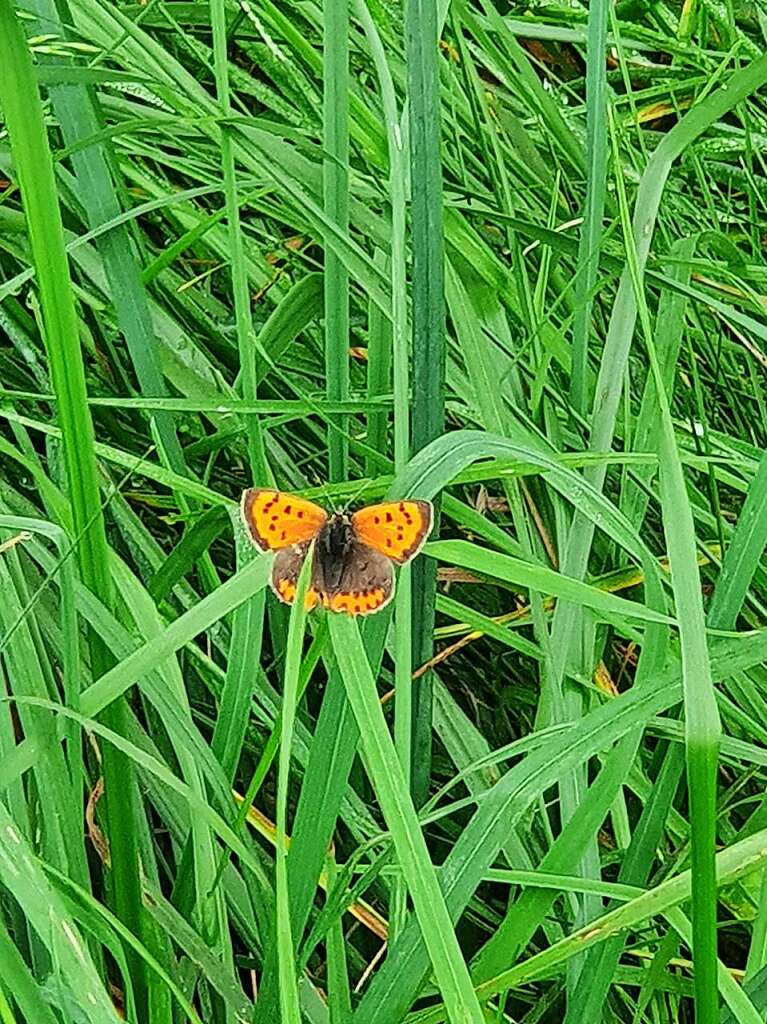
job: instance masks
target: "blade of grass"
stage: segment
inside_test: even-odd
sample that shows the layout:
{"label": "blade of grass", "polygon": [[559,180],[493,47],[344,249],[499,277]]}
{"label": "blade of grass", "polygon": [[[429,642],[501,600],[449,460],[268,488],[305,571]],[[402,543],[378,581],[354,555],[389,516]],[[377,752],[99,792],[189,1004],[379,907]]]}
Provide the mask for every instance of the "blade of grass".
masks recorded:
{"label": "blade of grass", "polygon": [[[762,1024],[763,1014],[740,982],[734,978],[732,973],[723,962],[718,961],[716,979],[726,1007],[730,1010],[739,1024]],[[664,915],[668,921],[687,945],[694,944],[693,930],[687,917],[680,907],[674,907]],[[721,1021],[725,1011],[717,1019]]]}
{"label": "blade of grass", "polygon": [[313,544],[304,561],[298,580],[295,599],[291,607],[285,661],[282,721],[278,768],[276,834],[276,893],[278,964],[281,1020],[288,1024],[302,1024],[296,977],[294,938],[292,934],[288,887],[287,863],[288,845],[287,811],[290,769],[291,747],[297,703],[306,617],[306,595],[312,570]]}
{"label": "blade of grass", "polygon": [[[3,965],[2,985],[6,986],[16,1005],[27,1020],[34,1020],[40,1024],[57,1024],[57,1020],[41,989],[10,936],[3,922],[0,920],[0,959]],[[6,1001],[2,1013],[2,1024],[19,1024],[18,1019],[14,1016],[8,1003]]]}
{"label": "blade of grass", "polygon": [[[717,951],[717,883],[715,866],[718,756],[721,730],[706,642],[706,628],[695,540],[695,528],[666,392],[644,293],[636,243],[632,235],[623,175],[619,172],[616,179],[629,271],[653,375],[661,421],[658,443],[660,489],[664,531],[679,624],[685,715],[685,736],[692,850],[693,949],[696,1020],[703,1024],[714,1024],[718,1020]],[[619,156],[612,115],[607,111],[616,166]]]}
{"label": "blade of grass", "polygon": [[583,606],[608,617],[673,625],[673,620],[664,614],[635,601],[631,601],[603,591],[538,564],[482,549],[468,541],[434,541],[426,547],[426,554],[444,561],[520,586],[528,587],[536,591],[555,595],[563,600],[576,601]]}
{"label": "blade of grass", "polygon": [[[156,664],[165,660],[260,589],[266,586],[269,569],[266,559],[259,559],[249,564],[235,576],[168,626],[163,633],[135,650],[82,692],[80,706],[85,715],[98,715],[143,676],[151,672]],[[15,776],[31,767],[39,755],[39,749],[32,740],[24,740],[6,760],[0,770],[0,790],[8,785]]]}
{"label": "blade of grass", "polygon": [[[672,745],[669,749],[657,777],[650,799],[646,802],[632,836],[632,840],[621,867],[620,880],[636,885],[646,885],[651,869],[653,855],[658,846],[684,770],[684,750]],[[598,1019],[626,941],[626,936],[616,936],[591,952],[584,968],[591,982],[569,1002],[566,1024],[573,1024],[586,1019]]]}
{"label": "blade of grass", "polygon": [[[262,361],[257,368],[257,380],[259,384],[272,370],[275,363],[279,363],[285,352],[299,334],[309,327],[313,320],[321,316],[323,311],[323,274],[311,273],[300,278],[283,297],[278,305],[272,312],[258,334],[257,348],[265,352],[269,358]],[[371,302],[371,307],[381,319],[386,320],[376,306]]]}
{"label": "blade of grass", "polygon": [[[0,60],[7,71],[0,92],[26,214],[41,303],[52,383],[59,400],[58,405],[75,535],[79,538],[77,553],[82,579],[109,607],[112,598],[107,549],[95,461],[93,424],[87,404],[85,378],[74,298],[65,251],[62,223],[40,97],[26,40],[12,5],[6,0],[0,0]],[[132,830],[124,827],[139,814],[137,794],[129,766],[111,747],[103,753],[107,819],[112,859],[111,885],[114,904],[119,916],[137,935],[143,935],[141,898],[138,874],[139,857]],[[108,669],[111,661],[107,649],[96,635],[89,636],[93,672],[97,676]],[[133,956],[131,967],[139,1008],[146,1011],[146,982],[143,964]],[[107,712],[106,720],[118,732],[124,723],[124,710],[119,702]]]}
{"label": "blade of grass", "polygon": [[[357,751],[359,732],[332,649],[331,645],[322,655],[328,677],[328,683],[316,725],[294,821],[293,835],[288,858],[288,875],[293,934],[302,934],[308,918],[314,897],[317,879],[324,863]],[[375,674],[379,671],[388,629],[388,618],[384,612],[363,624],[368,659]],[[258,1024],[272,1024],[275,1012],[275,967],[268,957],[258,1005]]]}
{"label": "blade of grass", "polygon": [[[641,275],[644,271],[661,198],[672,165],[703,131],[767,80],[767,55],[732,75],[726,86],[713,92],[686,114],[663,138],[650,159],[641,180],[635,204],[633,231],[637,244],[636,265]],[[610,447],[621,389],[612,386],[611,382],[622,381],[637,315],[637,307],[630,273],[626,269],[622,275],[614,306],[595,393],[601,397],[594,410],[590,436],[590,448],[595,451],[604,451]],[[592,525],[580,514],[572,525],[567,555],[562,567],[565,572],[582,575],[585,570],[593,534]],[[587,470],[586,478],[600,490],[606,476],[606,465]]]}
{"label": "blade of grass", "polygon": [[[80,789],[80,772],[71,779],[67,770],[64,755],[48,722],[35,713],[24,712],[20,715],[25,735],[31,736],[45,754],[34,766],[35,781],[42,805],[60,807],[62,812],[50,821],[41,844],[46,856],[59,867],[68,869],[79,882],[86,883],[88,873],[77,808],[82,806],[82,801],[73,799]],[[0,586],[4,595],[0,616],[4,635],[9,637],[3,655],[8,677],[8,691],[17,696],[50,696],[44,652],[40,650],[35,615],[25,615],[23,609],[28,603],[18,552],[11,548],[0,560]],[[70,808],[76,812],[71,816]]]}
{"label": "blade of grass", "polygon": [[[185,879],[184,862],[187,857],[194,870],[194,887],[185,908],[218,956],[226,963],[232,964],[232,951],[228,939],[225,910],[221,894],[213,892],[216,864],[214,840],[206,824],[193,817],[187,847],[182,856],[173,893],[184,892]],[[195,732],[182,673],[177,661],[171,657],[161,665],[163,679],[162,698],[166,703],[161,713],[170,705],[172,712],[163,714],[164,725],[184,779],[200,798],[204,799],[205,789],[201,759],[187,737]],[[117,589],[141,634],[148,639],[162,634],[164,625],[150,596],[127,567],[119,562],[114,565],[113,574]],[[152,693],[144,682],[142,689],[152,700]],[[178,720],[184,723],[182,729],[175,727]]]}
{"label": "blade of grass", "polygon": [[86,944],[60,898],[46,879],[37,860],[26,839],[21,835],[4,804],[0,801],[0,861],[2,865],[3,885],[25,909],[25,913],[41,942],[45,945],[54,964],[56,979],[65,991],[71,1006],[80,1006],[84,1021],[95,1024],[114,1019],[115,1012],[106,990],[102,985]]}
{"label": "blade of grass", "polygon": [[[410,385],[408,340],[406,222],[407,170],[394,84],[380,37],[364,0],[359,0],[357,8],[370,45],[380,84],[387,136],[389,163],[389,189],[391,208],[391,247],[390,251],[392,310],[392,344],[394,411],[394,463],[397,474],[405,470],[410,454]],[[395,714],[394,729],[395,745],[408,787],[412,786],[414,730],[412,676],[413,641],[412,622],[413,609],[412,570],[408,564],[399,573],[395,598]],[[395,881],[393,889],[392,926],[395,934],[406,914],[406,889]],[[432,738],[429,724],[429,743]]]}
{"label": "blade of grass", "polygon": [[[445,337],[442,172],[440,153],[439,20],[436,0],[408,0],[405,12],[407,79],[407,109],[410,146],[411,228],[413,260],[412,281],[413,396],[412,445],[416,453],[441,434],[444,428]],[[428,674],[420,680],[412,699],[411,786],[417,805],[427,798],[431,768],[433,702],[432,683]],[[412,660],[415,665],[423,665],[432,657],[436,591],[436,568],[427,560],[421,560],[413,566]],[[439,502],[435,506],[435,531],[439,531]]]}
{"label": "blade of grass", "polygon": [[[328,999],[330,1015],[330,1024],[343,1024],[347,1021],[352,1009],[343,921],[343,913],[339,913],[327,936],[328,978]],[[330,895],[338,879],[338,870],[332,849],[327,858],[327,890]]]}
{"label": "blade of grass", "polygon": [[608,9],[605,0],[597,0],[589,4],[586,64],[586,149],[587,183],[584,214],[579,243],[575,285],[570,400],[574,408],[585,416],[591,404],[588,399],[589,344],[593,293],[597,281],[602,237],[602,221],[605,204],[607,161],[606,109],[607,105],[606,48]]}
{"label": "blade of grass", "polygon": [[[349,188],[348,175],[349,153],[349,27],[348,0],[325,0],[323,26],[323,144],[325,156],[323,162],[323,204],[325,216],[345,237],[349,231]],[[349,380],[349,276],[344,262],[332,248],[326,246],[324,260],[325,355],[326,396],[331,402],[348,398]],[[345,479],[348,474],[348,448],[344,435],[347,425],[342,417],[334,422],[340,430],[330,427],[327,436],[328,458],[328,479],[332,481]]]}
{"label": "blade of grass", "polygon": [[175,793],[181,795],[194,813],[198,814],[251,870],[256,875],[263,878],[264,873],[257,855],[251,846],[235,834],[229,824],[212,808],[208,802],[172,772],[157,758],[114,732],[96,720],[77,713],[52,701],[36,698],[23,698],[16,703],[44,709],[70,719],[116,746],[130,759]]}
{"label": "blade of grass", "polygon": [[760,460],[756,473],[749,486],[736,527],[725,555],[709,609],[708,616],[710,627],[720,629],[734,629],[739,614],[767,540],[767,453]]}
{"label": "blade of grass", "polygon": [[369,767],[372,782],[377,793],[415,909],[416,914],[452,1024],[482,1024],[484,1017],[475,996],[467,968],[458,944],[426,845],[384,717],[377,695],[374,681],[356,622],[346,616],[333,616],[330,621],[330,636],[360,732]]}
{"label": "blade of grass", "polygon": [[[392,333],[390,323],[372,301],[368,303],[367,387],[368,398],[374,399],[391,392]],[[388,417],[385,409],[368,412],[367,421],[367,444],[383,455],[388,455]],[[367,457],[365,467],[366,476],[372,477],[376,475],[379,463],[371,457]],[[389,262],[384,254],[380,253],[376,261],[385,273]],[[361,7],[358,3],[359,18],[365,24]]]}
{"label": "blade of grass", "polygon": [[[264,624],[265,593],[259,592],[235,609],[225,683],[211,746],[228,779],[233,781],[239,763],[253,688],[252,666],[260,662]],[[231,280],[239,361],[239,381],[243,398],[247,402],[257,402],[259,373],[265,369],[256,365],[257,346],[251,313],[250,287],[240,217],[240,193],[237,181],[233,129],[223,122],[220,128],[221,159],[223,172],[227,230],[231,262]],[[210,9],[217,102],[224,119],[234,114],[229,78],[228,41],[224,0],[211,0]],[[251,414],[245,418],[251,481],[258,485],[268,485],[274,481],[266,456],[260,421],[257,415]],[[257,557],[253,548],[237,532],[238,565]],[[210,864],[211,871],[205,881],[205,890],[215,889],[219,868]],[[220,935],[225,934],[226,925],[224,907],[220,905],[218,925]],[[192,850],[188,846],[186,861]]]}
{"label": "blade of grass", "polygon": [[[223,123],[220,132],[221,161],[223,170],[227,228],[231,259],[232,287],[240,367],[240,376],[243,398],[247,401],[256,401],[258,397],[257,388],[256,346],[250,311],[250,293],[240,221],[238,184],[236,179],[235,154],[230,128]],[[210,11],[213,40],[214,67],[216,82],[216,96],[221,115],[226,118],[233,114],[230,89],[225,10],[222,0],[210,0]],[[246,421],[252,477],[255,483],[268,485],[270,481],[258,419],[254,416],[248,416]]]}
{"label": "blade of grass", "polygon": [[[761,59],[731,76],[725,87],[713,92],[689,111],[663,138],[650,158],[640,181],[634,210],[633,231],[637,246],[636,265],[639,275],[644,272],[661,198],[673,163],[709,125],[765,80],[767,60]],[[613,309],[595,391],[598,400],[594,405],[589,442],[592,450],[605,450],[611,446],[637,314],[637,303],[630,271],[626,268],[622,275]],[[562,686],[567,663],[581,658],[581,641],[587,631],[587,624],[579,607],[563,602],[556,608],[552,629],[553,669],[551,683],[561,694],[563,712],[568,719],[581,714],[582,697],[578,692]],[[574,518],[565,544],[562,571],[568,575],[582,578],[586,571],[593,540],[593,527],[587,518],[578,513]],[[568,806],[562,811],[566,816],[573,810],[585,781],[582,768],[576,768],[571,778],[561,780],[562,797]],[[600,490],[604,485],[606,467],[599,467],[584,474]]]}
{"label": "blade of grass", "polygon": [[[139,266],[131,248],[131,240],[127,225],[122,224],[99,236],[97,243],[111,287],[116,314],[130,354],[142,392],[148,396],[161,397],[167,394],[156,351],[157,347],[146,295],[142,286]],[[67,146],[72,149],[71,157],[81,200],[85,209],[90,231],[98,231],[102,225],[119,217],[122,212],[115,190],[104,144],[81,149],[76,145],[83,139],[96,134],[100,127],[99,116],[87,87],[82,83],[67,85],[51,85],[49,92]],[[151,418],[164,461],[177,473],[185,474],[185,463],[170,413],[158,411]],[[56,31],[66,38],[64,23],[72,25],[72,16],[66,2],[57,7],[51,0],[36,0],[34,6],[39,15],[39,31],[44,32]],[[72,71],[83,70],[73,66]]]}
{"label": "blade of grass", "polygon": [[[54,544],[57,555],[56,572],[59,579],[60,607],[62,630],[64,638],[62,684],[64,699],[68,706],[78,709],[82,685],[78,638],[79,634],[77,609],[75,602],[75,568],[72,557],[73,552],[66,532],[57,525],[29,517],[0,516],[0,528],[23,531],[28,534],[45,536]],[[71,730],[66,737],[66,750],[73,790],[83,772],[82,751],[76,730]],[[6,632],[0,645],[1,653],[12,638],[12,632],[22,624],[18,619],[13,624],[11,631]],[[84,810],[82,797],[77,799],[74,790],[70,797],[81,810],[77,820],[82,820]],[[22,611],[21,620],[30,609],[28,603]]]}
{"label": "blade of grass", "polygon": [[[477,992],[483,1000],[510,988],[524,984],[535,978],[548,976],[556,966],[562,964],[585,948],[602,942],[618,932],[639,926],[658,915],[670,912],[690,898],[693,874],[692,870],[687,870],[617,907],[590,924],[479,987]],[[761,832],[720,852],[717,856],[717,872],[720,885],[726,885],[758,869],[767,855],[764,845],[765,832]],[[408,1016],[408,1024],[436,1024],[449,1018],[443,1008],[435,1008]]]}
{"label": "blade of grass", "polygon": [[[646,801],[620,868],[620,879],[631,884],[645,885],[650,874],[654,852],[661,841],[668,814],[684,770],[684,753],[673,745],[668,748],[649,797]],[[625,945],[624,937],[616,937],[590,953],[583,969],[590,982],[588,986],[579,986],[568,1003],[566,1024],[600,1017]],[[686,299],[670,292],[662,292],[655,324],[655,340],[663,366],[664,386],[669,399],[673,393],[677,359],[683,335]],[[633,446],[639,450],[658,447],[653,440],[658,435],[658,419],[654,377],[650,375],[645,385],[641,406],[633,437]],[[630,519],[639,525],[644,518],[649,500],[649,494],[630,479],[621,492],[621,503]],[[695,252],[696,238],[680,240],[671,250],[683,260]],[[634,472],[644,481],[652,480],[656,466],[640,466]],[[683,262],[675,271],[684,281],[690,275]],[[643,660],[648,649],[646,644],[641,651]]]}

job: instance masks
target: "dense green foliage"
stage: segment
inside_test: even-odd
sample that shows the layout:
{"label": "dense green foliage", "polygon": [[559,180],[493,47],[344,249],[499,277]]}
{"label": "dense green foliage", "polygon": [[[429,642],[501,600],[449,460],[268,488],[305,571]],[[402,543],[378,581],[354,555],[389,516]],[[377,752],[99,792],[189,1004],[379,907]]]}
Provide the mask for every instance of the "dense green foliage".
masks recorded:
{"label": "dense green foliage", "polygon": [[[513,6],[482,0],[329,3],[63,0],[0,0],[0,990],[0,1024],[101,1024],[121,1013],[137,1024],[301,1024],[677,1022],[757,1024],[767,1014],[767,562],[767,397],[766,11],[738,0]],[[410,495],[435,499],[442,519],[421,560],[400,572],[395,604],[365,621],[277,604],[267,587],[271,559],[254,551],[239,521],[239,494],[254,482],[301,493],[328,506]]]}

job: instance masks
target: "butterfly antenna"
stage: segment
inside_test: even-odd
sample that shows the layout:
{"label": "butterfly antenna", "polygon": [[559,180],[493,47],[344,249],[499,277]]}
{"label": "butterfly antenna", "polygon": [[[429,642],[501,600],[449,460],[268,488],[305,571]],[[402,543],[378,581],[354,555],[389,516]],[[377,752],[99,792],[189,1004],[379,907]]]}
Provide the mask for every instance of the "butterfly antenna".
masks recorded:
{"label": "butterfly antenna", "polygon": [[370,479],[364,477],[360,482],[360,483],[356,491],[348,498],[343,507],[345,513],[351,505],[355,503],[364,492],[370,487],[371,483]]}
{"label": "butterfly antenna", "polygon": [[[282,377],[283,382],[288,384],[291,389],[330,429],[347,440],[352,440],[351,434],[336,423],[325,412],[319,402],[316,401],[297,384],[293,381]],[[271,369],[278,369],[270,355],[256,337],[255,345],[257,353]],[[343,506],[345,510],[371,482],[364,479],[360,488]],[[336,507],[328,491],[324,482],[319,485],[324,493],[328,507]]]}
{"label": "butterfly antenna", "polygon": [[330,511],[335,511],[336,504],[330,492],[327,482],[323,477],[320,481],[319,485],[322,492],[323,499],[323,504],[326,509]]}

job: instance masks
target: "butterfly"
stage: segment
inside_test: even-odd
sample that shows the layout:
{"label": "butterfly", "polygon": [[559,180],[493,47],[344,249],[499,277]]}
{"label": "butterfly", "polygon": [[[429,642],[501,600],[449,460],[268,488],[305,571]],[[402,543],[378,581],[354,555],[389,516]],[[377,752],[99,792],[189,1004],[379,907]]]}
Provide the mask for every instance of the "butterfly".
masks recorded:
{"label": "butterfly", "polygon": [[355,616],[377,612],[392,600],[394,592],[394,564],[404,565],[420,552],[432,528],[433,510],[430,501],[404,500],[368,506],[350,515],[340,510],[331,515],[318,505],[291,494],[266,488],[244,490],[241,505],[242,518],[252,541],[263,552],[276,551],[270,583],[277,597],[285,603],[292,603],[296,594],[298,578],[311,543],[315,541],[311,580],[306,596],[307,610],[318,606]]}

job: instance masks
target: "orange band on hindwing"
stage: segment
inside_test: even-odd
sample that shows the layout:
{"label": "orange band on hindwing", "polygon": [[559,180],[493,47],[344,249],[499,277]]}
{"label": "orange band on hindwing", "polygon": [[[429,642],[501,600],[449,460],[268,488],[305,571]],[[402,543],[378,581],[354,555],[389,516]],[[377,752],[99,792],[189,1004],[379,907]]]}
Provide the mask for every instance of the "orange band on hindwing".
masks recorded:
{"label": "orange band on hindwing", "polygon": [[393,593],[392,589],[387,593],[383,587],[378,587],[372,590],[343,592],[337,593],[327,600],[326,607],[335,612],[344,612],[353,616],[370,614],[379,610],[388,603]]}

